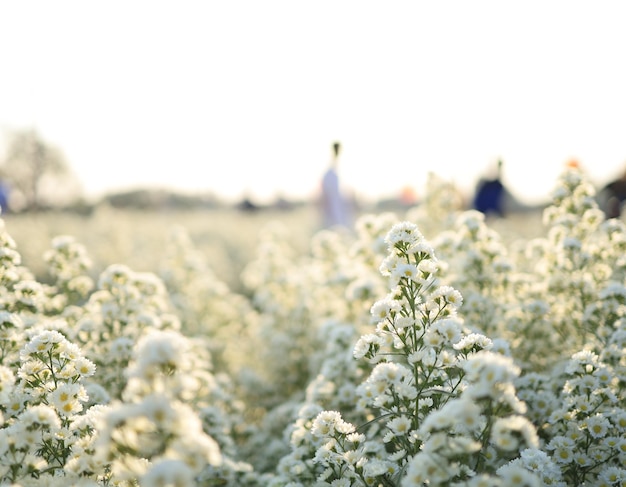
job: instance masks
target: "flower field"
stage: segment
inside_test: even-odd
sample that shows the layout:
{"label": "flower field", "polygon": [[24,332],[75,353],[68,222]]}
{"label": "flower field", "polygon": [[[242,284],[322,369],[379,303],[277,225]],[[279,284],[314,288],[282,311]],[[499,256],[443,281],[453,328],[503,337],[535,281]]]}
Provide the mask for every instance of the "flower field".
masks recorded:
{"label": "flower field", "polygon": [[619,219],[606,220],[583,173],[571,167],[556,182],[551,205],[535,220],[493,219],[456,207],[444,181],[432,180],[424,203],[403,213],[361,214],[354,232],[317,230],[314,216],[287,212],[275,220],[259,215],[228,214],[210,219],[206,216],[133,218],[105,208],[86,221],[59,217],[51,227],[43,216],[7,215],[0,230],[0,486],[227,486],[240,487],[367,486],[626,486],[626,225]]}

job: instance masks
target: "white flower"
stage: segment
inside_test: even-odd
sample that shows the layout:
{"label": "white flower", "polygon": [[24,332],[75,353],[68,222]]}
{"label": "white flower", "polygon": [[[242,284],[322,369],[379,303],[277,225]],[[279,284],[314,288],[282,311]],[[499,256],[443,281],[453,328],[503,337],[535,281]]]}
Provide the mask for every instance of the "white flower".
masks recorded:
{"label": "white flower", "polygon": [[595,415],[587,419],[586,422],[587,429],[590,435],[594,438],[604,438],[606,435],[611,425],[608,419],[601,414],[595,414]]}
{"label": "white flower", "polygon": [[605,482],[609,485],[622,485],[626,480],[626,469],[613,466],[608,466],[601,470],[598,475],[598,479]]}
{"label": "white flower", "polygon": [[49,399],[51,403],[59,413],[65,416],[67,415],[74,414],[81,411],[83,407],[81,403],[88,400],[87,394],[83,385],[79,383],[65,383],[57,385],[59,386],[49,394]]}
{"label": "white flower", "polygon": [[371,307],[372,322],[377,323],[387,319],[391,319],[394,314],[400,311],[401,308],[399,302],[390,298],[386,298],[378,301]]}
{"label": "white flower", "polygon": [[346,423],[342,418],[340,413],[336,411],[322,411],[317,416],[313,422],[311,433],[315,436],[333,436],[336,432],[342,434],[347,434],[355,432],[355,427],[349,423]]}
{"label": "white flower", "polygon": [[75,360],[74,364],[74,368],[78,374],[82,377],[90,377],[94,375],[96,370],[96,366],[93,362],[88,359],[84,357],[80,357]]}
{"label": "white flower", "polygon": [[411,245],[407,250],[407,254],[414,255],[421,254],[422,258],[427,259],[432,259],[435,263],[435,254],[434,250],[430,244],[424,240],[419,240]]}
{"label": "white flower", "polygon": [[553,457],[557,463],[562,464],[570,464],[573,460],[573,454],[574,450],[567,448],[561,446],[554,449]]}
{"label": "white flower", "polygon": [[396,223],[386,235],[385,240],[391,250],[397,243],[413,244],[424,239],[423,237],[415,224],[406,221],[404,222]]}
{"label": "white flower", "polygon": [[381,337],[375,334],[368,334],[361,336],[355,345],[353,352],[354,359],[360,359],[364,357],[370,350],[373,347],[371,346],[378,347],[382,346],[383,342]]}
{"label": "white flower", "polygon": [[404,378],[410,375],[410,371],[403,365],[393,362],[384,362],[377,365],[373,370],[368,379],[369,382],[383,382],[390,385],[399,385],[404,379]]}
{"label": "white flower", "polygon": [[34,335],[21,353],[29,355],[35,353],[46,353],[54,349],[58,348],[59,344],[66,342],[67,340],[62,334],[55,330],[46,330]]}
{"label": "white flower", "polygon": [[410,431],[411,427],[411,421],[408,417],[404,416],[400,416],[393,419],[387,423],[387,427],[393,432],[395,436],[401,436],[405,435]]}
{"label": "white flower", "polygon": [[401,263],[394,268],[391,273],[391,277],[397,281],[401,279],[407,279],[411,281],[416,281],[418,276],[418,271],[417,267],[413,264],[405,263]]}
{"label": "white flower", "polygon": [[516,464],[538,475],[542,479],[554,482],[549,485],[554,485],[561,481],[562,476],[560,468],[553,462],[546,452],[535,447],[522,450],[519,458],[510,462]]}
{"label": "white flower", "polygon": [[389,463],[377,458],[373,458],[366,462],[363,469],[365,477],[370,478],[374,478],[385,474],[389,472]]}
{"label": "white flower", "polygon": [[484,350],[488,350],[492,347],[493,343],[491,339],[482,334],[476,333],[469,333],[463,337],[456,343],[453,346],[454,349],[459,351],[468,352],[473,349]]}
{"label": "white flower", "polygon": [[431,326],[430,331],[435,332],[442,336],[446,341],[452,344],[457,343],[461,339],[462,331],[462,324],[457,320],[448,318],[435,321]]}
{"label": "white flower", "polygon": [[436,260],[430,259],[422,259],[418,264],[418,271],[426,277],[439,273],[439,265]]}

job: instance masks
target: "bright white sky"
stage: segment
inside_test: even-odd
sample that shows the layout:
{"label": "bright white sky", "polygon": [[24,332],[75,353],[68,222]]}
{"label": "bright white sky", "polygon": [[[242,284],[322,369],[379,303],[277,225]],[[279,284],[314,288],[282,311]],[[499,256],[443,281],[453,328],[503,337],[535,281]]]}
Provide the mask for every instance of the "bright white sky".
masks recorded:
{"label": "bright white sky", "polygon": [[38,1],[0,2],[0,131],[34,126],[47,141],[61,147],[88,194],[141,185],[205,191],[236,197],[246,191],[258,198],[314,194],[329,159],[331,142],[338,138],[344,145],[339,176],[357,195],[375,197],[397,194],[407,184],[422,192],[429,170],[470,189],[484,170],[502,156],[506,180],[512,192],[528,202],[546,199],[566,161],[576,157],[598,185],[621,173],[626,164],[626,1],[418,1],[318,0],[138,1]]}

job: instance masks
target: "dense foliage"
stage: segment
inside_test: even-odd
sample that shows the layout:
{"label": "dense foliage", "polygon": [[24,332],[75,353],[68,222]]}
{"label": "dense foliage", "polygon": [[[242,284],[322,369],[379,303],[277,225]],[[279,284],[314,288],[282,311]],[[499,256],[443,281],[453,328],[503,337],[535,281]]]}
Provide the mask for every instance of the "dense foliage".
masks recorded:
{"label": "dense foliage", "polygon": [[88,248],[74,236],[56,235],[43,256],[49,277],[44,281],[23,264],[18,246],[4,225],[0,238],[0,485],[159,486],[212,485],[290,487],[319,486],[626,486],[626,228],[620,219],[605,219],[594,198],[594,189],[579,170],[570,167],[557,182],[552,203],[544,212],[545,235],[524,240],[504,238],[480,212],[459,210],[450,200],[445,183],[432,180],[427,200],[401,218],[391,212],[361,216],[354,232],[324,229],[315,233],[306,252],[295,246],[287,227],[276,222],[266,226],[254,242],[254,255],[241,266],[241,289],[235,289],[210,264],[184,226],[169,228],[168,247],[153,272],[139,272],[118,261],[93,276]]}

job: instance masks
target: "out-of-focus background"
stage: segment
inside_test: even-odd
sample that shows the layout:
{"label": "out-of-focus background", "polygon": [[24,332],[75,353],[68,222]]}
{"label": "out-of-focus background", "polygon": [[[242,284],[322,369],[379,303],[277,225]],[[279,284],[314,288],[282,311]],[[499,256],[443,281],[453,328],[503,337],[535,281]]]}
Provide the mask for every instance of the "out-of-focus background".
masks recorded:
{"label": "out-of-focus background", "polygon": [[112,1],[102,2],[26,0],[0,3],[0,171],[10,212],[61,205],[88,210],[103,199],[121,206],[213,205],[220,204],[255,206],[300,204],[318,198],[321,177],[329,162],[333,140],[343,143],[338,173],[343,190],[363,206],[392,201],[419,202],[431,171],[456,184],[469,205],[478,181],[502,161],[501,179],[519,206],[544,204],[564,166],[575,159],[599,188],[621,175],[626,166],[626,72],[623,68],[626,4],[620,1],[588,2],[566,0],[513,2],[489,1],[414,2],[320,1],[306,3],[283,0],[211,2]]}

